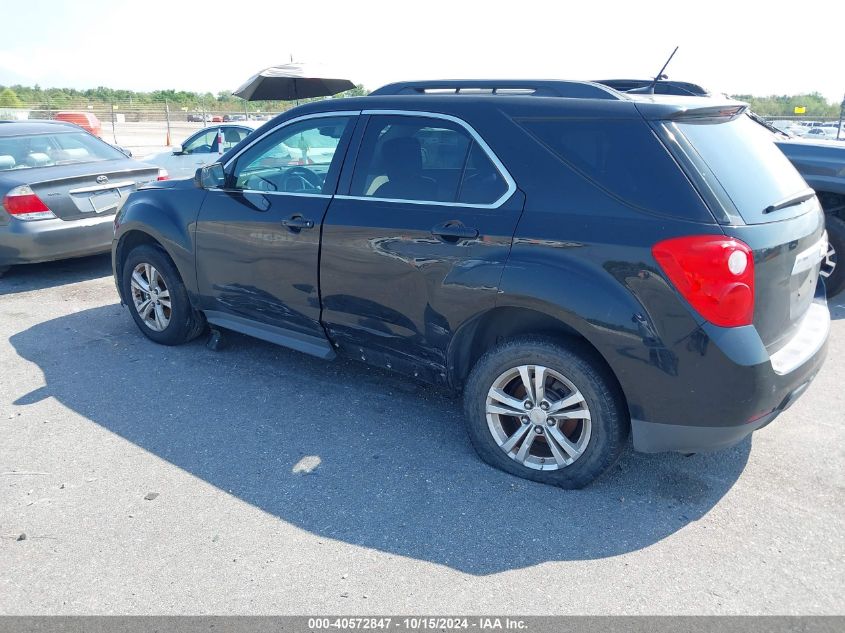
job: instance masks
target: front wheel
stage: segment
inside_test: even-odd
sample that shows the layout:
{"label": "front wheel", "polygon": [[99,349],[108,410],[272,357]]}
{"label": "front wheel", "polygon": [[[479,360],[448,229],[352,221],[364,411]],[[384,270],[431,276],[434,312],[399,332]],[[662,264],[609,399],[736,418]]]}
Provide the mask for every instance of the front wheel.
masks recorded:
{"label": "front wheel", "polygon": [[520,477],[565,488],[581,488],[599,477],[617,460],[628,434],[629,425],[624,401],[607,369],[588,353],[564,346],[552,339],[525,337],[505,342],[485,354],[473,368],[464,391],[464,401],[468,432],[476,450],[487,463]]}
{"label": "front wheel", "polygon": [[122,272],[123,295],[133,318],[140,330],[153,341],[167,345],[176,345],[192,340],[203,331],[205,324],[203,316],[192,308],[186,289],[172,261],[161,250],[150,245],[142,245],[133,249],[125,259]]}

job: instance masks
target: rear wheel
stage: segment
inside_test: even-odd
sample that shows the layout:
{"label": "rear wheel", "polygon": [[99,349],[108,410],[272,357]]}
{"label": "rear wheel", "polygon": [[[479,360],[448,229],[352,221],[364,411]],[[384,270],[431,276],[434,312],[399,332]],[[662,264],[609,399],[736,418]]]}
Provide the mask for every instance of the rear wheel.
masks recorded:
{"label": "rear wheel", "polygon": [[469,435],[478,453],[487,463],[521,477],[566,488],[582,488],[604,473],[618,458],[627,437],[629,426],[624,403],[617,387],[605,368],[588,354],[570,349],[551,339],[526,337],[505,342],[485,354],[474,367],[465,387],[464,400]]}
{"label": "rear wheel", "polygon": [[822,263],[820,273],[824,278],[828,296],[834,296],[845,288],[845,263],[839,260],[845,255],[845,221],[836,216],[827,214],[825,219],[829,245],[827,254]]}
{"label": "rear wheel", "polygon": [[191,340],[200,334],[205,326],[204,317],[191,306],[186,289],[173,263],[161,250],[150,245],[142,245],[133,249],[124,260],[122,279],[123,296],[138,327],[150,340],[167,345],[177,345]]}

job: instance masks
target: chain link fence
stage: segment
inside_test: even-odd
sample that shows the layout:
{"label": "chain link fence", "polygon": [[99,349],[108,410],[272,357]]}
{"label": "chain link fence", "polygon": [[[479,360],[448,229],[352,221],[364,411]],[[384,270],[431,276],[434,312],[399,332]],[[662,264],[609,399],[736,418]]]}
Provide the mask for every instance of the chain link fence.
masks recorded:
{"label": "chain link fence", "polygon": [[129,149],[137,156],[143,156],[180,143],[198,129],[225,122],[239,123],[254,127],[297,105],[291,102],[276,102],[256,104],[247,102],[237,103],[199,102],[186,106],[165,101],[140,103],[129,101],[115,101],[107,103],[93,103],[83,100],[77,102],[66,100],[58,104],[45,101],[18,105],[14,107],[0,107],[0,120],[53,120],[59,112],[83,112],[93,114],[100,121],[102,128],[102,138],[108,142]]}
{"label": "chain link fence", "polygon": [[[53,119],[58,112],[87,112],[95,115],[102,125],[102,138],[108,142],[131,150],[134,155],[141,157],[178,144],[199,129],[219,123],[230,122],[254,127],[297,105],[292,102],[221,102],[214,100],[193,102],[189,105],[175,104],[167,100],[150,102],[116,101],[106,103],[83,100],[52,102],[48,99],[37,103],[23,104],[16,107],[0,107],[0,120],[38,120]],[[796,135],[822,138],[845,139],[845,130],[838,130],[841,120],[837,117],[814,117],[806,115],[788,116],[763,116],[774,125]],[[814,127],[823,129],[824,133],[809,133]]]}

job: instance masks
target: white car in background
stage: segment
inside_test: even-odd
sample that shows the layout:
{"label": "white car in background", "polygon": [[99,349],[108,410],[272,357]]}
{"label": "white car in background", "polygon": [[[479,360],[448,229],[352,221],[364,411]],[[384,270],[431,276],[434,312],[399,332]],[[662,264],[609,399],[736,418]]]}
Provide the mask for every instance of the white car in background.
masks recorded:
{"label": "white car in background", "polygon": [[[821,140],[837,140],[837,127],[821,126],[814,126],[803,129],[797,132],[801,137]],[[841,140],[845,139],[845,134],[839,133],[839,139]]]}
{"label": "white car in background", "polygon": [[144,162],[150,163],[166,170],[170,178],[188,178],[194,176],[197,169],[214,162],[224,153],[241,141],[254,131],[249,122],[244,124],[222,124],[212,125],[196,132],[170,151],[143,157]]}

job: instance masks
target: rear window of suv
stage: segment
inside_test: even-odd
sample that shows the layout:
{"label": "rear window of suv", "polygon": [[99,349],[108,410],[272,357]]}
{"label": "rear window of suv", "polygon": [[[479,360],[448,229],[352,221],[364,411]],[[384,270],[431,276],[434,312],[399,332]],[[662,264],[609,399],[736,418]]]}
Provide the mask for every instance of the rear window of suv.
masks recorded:
{"label": "rear window of suv", "polygon": [[687,139],[709,168],[746,223],[756,223],[783,220],[806,211],[807,207],[798,206],[767,215],[762,212],[767,207],[806,189],[806,183],[784,154],[777,148],[769,131],[745,116],[740,116],[735,119],[712,119],[699,122],[686,121],[669,124],[670,129],[679,131]]}
{"label": "rear window of suv", "polygon": [[645,121],[641,120],[609,120],[558,118],[520,118],[515,121],[569,167],[615,197],[635,207],[659,214],[699,221],[713,220],[701,199],[683,172]]}

